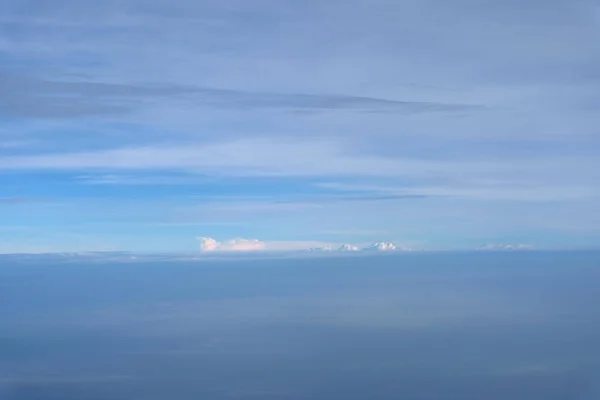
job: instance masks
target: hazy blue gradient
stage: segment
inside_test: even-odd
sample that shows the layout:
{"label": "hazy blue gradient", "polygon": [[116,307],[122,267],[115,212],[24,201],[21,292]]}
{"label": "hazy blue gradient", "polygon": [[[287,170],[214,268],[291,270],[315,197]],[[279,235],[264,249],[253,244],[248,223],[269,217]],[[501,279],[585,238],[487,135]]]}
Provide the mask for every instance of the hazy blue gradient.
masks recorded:
{"label": "hazy blue gradient", "polygon": [[388,399],[591,400],[600,397],[600,273],[600,253],[527,253],[458,253],[326,258],[229,260],[97,264],[53,263],[28,260],[4,262],[0,268],[0,400],[176,399]]}

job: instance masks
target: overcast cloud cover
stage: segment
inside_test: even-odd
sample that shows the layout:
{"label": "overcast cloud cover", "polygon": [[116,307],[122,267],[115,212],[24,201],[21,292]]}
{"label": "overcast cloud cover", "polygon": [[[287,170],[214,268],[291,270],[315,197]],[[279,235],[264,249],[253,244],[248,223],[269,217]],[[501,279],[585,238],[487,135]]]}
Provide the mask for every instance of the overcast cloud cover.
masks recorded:
{"label": "overcast cloud cover", "polygon": [[381,241],[422,248],[479,248],[483,246],[594,247],[600,238],[599,188],[600,64],[600,4],[594,0],[472,1],[468,0],[190,1],[169,2],[165,0],[77,1],[4,0],[0,8],[0,252],[84,250],[151,250],[190,251],[198,248],[196,237],[258,237],[267,242],[367,243]]}

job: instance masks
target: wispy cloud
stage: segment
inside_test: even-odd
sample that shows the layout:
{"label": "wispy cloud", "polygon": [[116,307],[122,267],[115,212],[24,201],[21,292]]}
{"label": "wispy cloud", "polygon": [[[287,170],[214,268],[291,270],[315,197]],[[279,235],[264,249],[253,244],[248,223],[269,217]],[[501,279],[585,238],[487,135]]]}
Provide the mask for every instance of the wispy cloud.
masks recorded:
{"label": "wispy cloud", "polygon": [[[481,176],[492,174],[491,178],[499,179],[507,175],[513,177],[525,174],[537,176],[551,174],[564,175],[576,168],[595,165],[594,158],[569,159],[514,159],[510,164],[501,160],[430,160],[419,158],[361,154],[353,148],[347,148],[337,140],[304,140],[295,138],[273,141],[261,138],[235,140],[219,143],[197,144],[192,143],[184,146],[168,146],[119,148],[114,150],[5,157],[1,158],[0,169],[106,169],[130,169],[181,170],[194,171],[217,176],[266,176],[331,175],[432,177]],[[593,170],[584,170],[581,176],[593,174]]]}
{"label": "wispy cloud", "polygon": [[421,171],[425,169],[442,169],[444,164],[433,162],[424,162],[417,160],[400,160],[345,154],[341,148],[333,142],[321,141],[288,140],[276,142],[262,139],[246,139],[214,144],[184,146],[180,147],[155,147],[125,148],[106,151],[33,156],[27,157],[5,157],[0,164],[0,168],[23,168],[84,169],[88,168],[105,169],[171,169],[204,170],[219,175],[286,175],[337,174],[398,174],[405,170]]}
{"label": "wispy cloud", "polygon": [[144,106],[144,101],[159,98],[174,97],[185,106],[197,108],[220,109],[275,109],[318,112],[329,111],[345,111],[409,113],[463,112],[476,110],[482,106],[460,104],[395,100],[357,96],[322,94],[278,93],[258,92],[175,85],[141,85],[86,81],[54,81],[3,73],[0,69],[0,86],[4,88],[0,96],[0,112],[6,116],[32,118],[67,118],[91,116],[117,116],[131,112]]}
{"label": "wispy cloud", "polygon": [[29,197],[0,197],[0,205],[18,205],[31,203],[44,202],[48,201],[50,199],[45,198]]}
{"label": "wispy cloud", "polygon": [[88,185],[166,185],[188,185],[199,184],[205,182],[210,179],[197,176],[149,175],[105,174],[93,174],[91,175],[80,175],[74,178],[76,182]]}
{"label": "wispy cloud", "polygon": [[589,198],[595,198],[600,196],[600,191],[588,186],[576,185],[570,185],[551,187],[537,183],[524,184],[515,179],[515,181],[506,183],[481,183],[476,186],[453,185],[425,186],[390,186],[330,183],[317,183],[321,187],[345,192],[379,194],[386,194],[390,196],[412,196],[433,197],[447,197],[466,198],[484,200],[538,201],[562,201]]}
{"label": "wispy cloud", "polygon": [[35,143],[35,141],[29,140],[10,140],[4,141],[0,140],[0,150],[7,149],[17,149],[27,147]]}

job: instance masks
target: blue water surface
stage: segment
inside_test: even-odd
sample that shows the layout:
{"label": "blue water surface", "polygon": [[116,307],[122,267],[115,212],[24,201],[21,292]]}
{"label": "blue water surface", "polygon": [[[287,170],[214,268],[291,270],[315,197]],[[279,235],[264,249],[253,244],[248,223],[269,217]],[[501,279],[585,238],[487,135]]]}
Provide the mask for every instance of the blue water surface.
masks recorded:
{"label": "blue water surface", "polygon": [[469,400],[600,399],[600,252],[479,252],[378,255],[371,256],[135,261],[70,260],[0,258],[0,400],[181,399],[462,399]]}

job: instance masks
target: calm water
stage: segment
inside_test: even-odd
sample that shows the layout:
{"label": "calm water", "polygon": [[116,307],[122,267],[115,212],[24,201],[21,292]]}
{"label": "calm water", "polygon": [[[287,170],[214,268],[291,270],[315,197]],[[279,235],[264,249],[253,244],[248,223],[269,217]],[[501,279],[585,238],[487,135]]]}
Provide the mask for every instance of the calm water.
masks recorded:
{"label": "calm water", "polygon": [[0,259],[0,399],[18,400],[121,399],[470,399],[600,399],[600,253],[529,253],[428,254],[291,260],[286,259],[153,263],[64,263],[35,261],[19,262]]}

